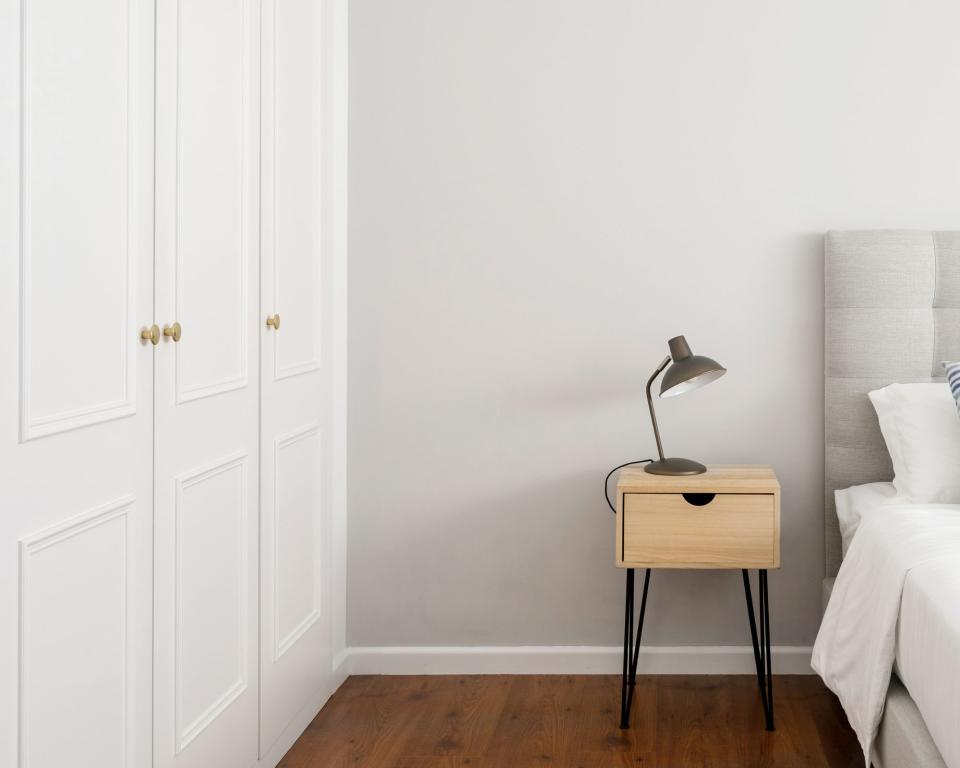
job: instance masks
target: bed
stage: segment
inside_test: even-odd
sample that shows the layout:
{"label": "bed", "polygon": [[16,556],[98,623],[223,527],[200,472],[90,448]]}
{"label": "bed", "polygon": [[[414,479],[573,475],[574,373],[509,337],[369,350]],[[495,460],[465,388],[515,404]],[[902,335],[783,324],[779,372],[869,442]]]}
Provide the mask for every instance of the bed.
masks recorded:
{"label": "bed", "polygon": [[[960,232],[890,231],[829,232],[825,241],[825,531],[826,577],[823,584],[823,602],[827,605],[841,561],[841,539],[834,501],[836,489],[892,479],[892,465],[867,393],[893,382],[944,381],[940,360],[960,359]],[[942,656],[945,647],[953,651],[960,665],[960,640],[951,641],[946,632],[929,631],[914,637],[907,659],[902,657],[898,635],[897,670],[908,684],[895,675],[891,682],[873,749],[876,768],[948,768],[910,690],[915,689],[928,711],[945,689],[931,691],[931,660],[919,658],[925,653]],[[950,601],[945,602],[935,574],[904,581],[899,633],[921,621],[938,622],[937,614],[950,610]],[[948,664],[941,672],[956,682],[959,669]]]}

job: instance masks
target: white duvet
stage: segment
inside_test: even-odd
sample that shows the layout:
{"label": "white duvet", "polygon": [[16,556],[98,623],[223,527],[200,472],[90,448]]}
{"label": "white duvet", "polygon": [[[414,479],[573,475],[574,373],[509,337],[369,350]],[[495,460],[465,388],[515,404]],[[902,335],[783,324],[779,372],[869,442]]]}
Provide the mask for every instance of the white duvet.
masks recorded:
{"label": "white duvet", "polygon": [[[865,760],[869,767],[874,739],[882,717],[884,702],[897,651],[898,621],[901,616],[901,601],[908,576],[919,585],[960,570],[960,505],[906,505],[881,507],[862,522],[843,561],[813,651],[812,665],[828,686],[838,696],[863,749]],[[943,741],[954,737],[960,713],[947,711],[927,712],[918,700],[918,706],[948,766],[957,767]],[[912,671],[912,679],[941,675],[939,682],[948,689],[958,685],[958,669],[949,664],[944,668],[942,659],[926,659],[925,675]],[[923,637],[943,631],[934,626],[901,628],[900,637]],[[952,724],[952,733],[936,733],[944,730],[940,723]],[[955,646],[960,640],[954,635],[949,641]]]}

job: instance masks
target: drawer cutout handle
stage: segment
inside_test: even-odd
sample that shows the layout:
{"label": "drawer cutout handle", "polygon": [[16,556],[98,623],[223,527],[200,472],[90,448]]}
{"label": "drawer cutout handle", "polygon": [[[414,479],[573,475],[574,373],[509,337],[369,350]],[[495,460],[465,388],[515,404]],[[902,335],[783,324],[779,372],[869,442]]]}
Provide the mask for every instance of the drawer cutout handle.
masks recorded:
{"label": "drawer cutout handle", "polygon": [[716,494],[712,493],[683,493],[682,495],[685,501],[690,505],[700,507],[708,505],[712,502]]}

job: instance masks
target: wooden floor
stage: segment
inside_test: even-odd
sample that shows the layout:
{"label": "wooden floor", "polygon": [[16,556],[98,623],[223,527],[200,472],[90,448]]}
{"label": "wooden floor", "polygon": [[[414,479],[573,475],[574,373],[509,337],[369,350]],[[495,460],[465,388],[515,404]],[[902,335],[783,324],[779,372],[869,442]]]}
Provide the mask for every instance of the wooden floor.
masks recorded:
{"label": "wooden floor", "polygon": [[837,701],[816,676],[775,677],[776,732],[768,733],[763,728],[761,703],[754,676],[649,676],[638,679],[630,729],[622,732],[617,726],[619,711],[619,676],[360,676],[347,679],[280,763],[280,768],[337,768],[356,765],[366,768],[515,768],[554,766],[565,768],[609,768],[613,766],[752,768],[802,768],[863,766],[862,755]]}

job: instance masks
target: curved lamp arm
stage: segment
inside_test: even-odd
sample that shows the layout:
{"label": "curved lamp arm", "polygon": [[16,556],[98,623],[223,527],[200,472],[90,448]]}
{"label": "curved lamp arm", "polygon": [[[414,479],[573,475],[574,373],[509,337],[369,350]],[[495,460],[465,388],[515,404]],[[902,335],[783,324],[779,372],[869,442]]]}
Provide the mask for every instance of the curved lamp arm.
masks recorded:
{"label": "curved lamp arm", "polygon": [[664,456],[657,422],[654,409],[651,392],[651,388],[655,380],[664,370],[671,361],[671,356],[666,356],[649,379],[646,386],[646,395],[655,436],[657,448],[660,460],[664,461]]}

